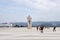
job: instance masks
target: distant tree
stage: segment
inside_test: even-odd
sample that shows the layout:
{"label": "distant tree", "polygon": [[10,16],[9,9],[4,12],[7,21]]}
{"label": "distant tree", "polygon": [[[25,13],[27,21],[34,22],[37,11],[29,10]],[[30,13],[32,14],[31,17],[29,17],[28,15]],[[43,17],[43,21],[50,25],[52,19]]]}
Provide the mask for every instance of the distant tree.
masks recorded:
{"label": "distant tree", "polygon": [[22,27],[23,27],[23,25],[19,26]]}
{"label": "distant tree", "polygon": [[19,25],[15,25],[14,27],[19,27]]}

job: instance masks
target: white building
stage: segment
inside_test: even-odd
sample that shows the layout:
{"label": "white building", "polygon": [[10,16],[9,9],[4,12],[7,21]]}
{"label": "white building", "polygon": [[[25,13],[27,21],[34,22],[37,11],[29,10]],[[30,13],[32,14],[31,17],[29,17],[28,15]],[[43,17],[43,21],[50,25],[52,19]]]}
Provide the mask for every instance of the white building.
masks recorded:
{"label": "white building", "polygon": [[8,23],[0,23],[0,27],[12,27],[12,24]]}

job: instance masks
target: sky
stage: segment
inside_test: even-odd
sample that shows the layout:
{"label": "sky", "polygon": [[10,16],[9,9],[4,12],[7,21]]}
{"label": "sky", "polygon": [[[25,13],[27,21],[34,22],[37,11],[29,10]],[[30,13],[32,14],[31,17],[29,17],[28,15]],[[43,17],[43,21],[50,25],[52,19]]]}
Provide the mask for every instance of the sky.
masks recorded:
{"label": "sky", "polygon": [[0,0],[0,23],[3,22],[27,22],[27,17],[30,15],[32,17],[32,21],[60,21],[60,0]]}

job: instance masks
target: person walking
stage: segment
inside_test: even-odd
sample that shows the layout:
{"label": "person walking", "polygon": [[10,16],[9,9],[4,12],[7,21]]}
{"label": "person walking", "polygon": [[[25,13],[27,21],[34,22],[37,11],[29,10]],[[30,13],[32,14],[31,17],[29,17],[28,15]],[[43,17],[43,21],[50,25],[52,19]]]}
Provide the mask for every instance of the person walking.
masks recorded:
{"label": "person walking", "polygon": [[38,25],[37,27],[37,32],[38,30]]}
{"label": "person walking", "polygon": [[42,34],[43,32],[44,26],[43,25],[39,28],[41,32]]}
{"label": "person walking", "polygon": [[53,32],[56,31],[56,27],[53,27]]}

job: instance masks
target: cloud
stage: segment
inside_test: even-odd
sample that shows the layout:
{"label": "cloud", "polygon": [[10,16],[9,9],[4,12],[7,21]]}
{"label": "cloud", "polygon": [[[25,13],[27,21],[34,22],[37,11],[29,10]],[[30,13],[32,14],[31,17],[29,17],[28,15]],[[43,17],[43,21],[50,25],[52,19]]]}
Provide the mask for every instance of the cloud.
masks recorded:
{"label": "cloud", "polygon": [[23,1],[19,0],[12,0],[19,4],[21,4],[25,5],[29,7],[32,7],[38,9],[42,9],[40,8],[44,9],[47,9],[51,7],[55,7],[56,5],[57,4],[53,2],[48,0],[21,0]]}
{"label": "cloud", "polygon": [[[2,19],[2,23],[4,21],[15,21],[13,22],[18,21],[26,21],[26,17],[29,15],[31,15],[33,19],[33,21],[52,21],[56,20],[54,21],[59,20],[60,20],[59,16],[60,18],[60,10],[59,12],[60,8],[60,0],[3,0],[5,1],[1,0],[0,1],[0,16],[1,14],[0,18]],[[22,17],[22,15],[23,15],[23,16]],[[14,18],[14,19],[13,20],[13,18]],[[49,20],[47,20],[47,19],[48,19]]]}

